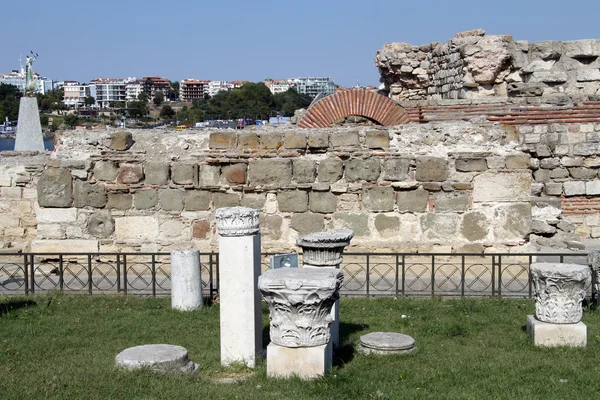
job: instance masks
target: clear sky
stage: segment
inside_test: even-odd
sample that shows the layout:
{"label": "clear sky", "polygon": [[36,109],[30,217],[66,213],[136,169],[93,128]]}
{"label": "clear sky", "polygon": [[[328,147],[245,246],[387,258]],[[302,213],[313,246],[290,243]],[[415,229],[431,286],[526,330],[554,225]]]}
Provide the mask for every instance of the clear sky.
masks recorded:
{"label": "clear sky", "polygon": [[0,3],[0,72],[18,69],[19,54],[25,55],[31,50],[40,54],[33,69],[55,80],[78,80],[84,83],[96,77],[137,77],[157,75],[176,80],[187,78],[218,80],[241,80],[260,81],[267,77],[288,78],[299,76],[329,76],[343,86],[354,86],[358,79],[362,85],[377,85],[379,76],[372,59],[384,43],[407,42],[416,45],[437,41],[444,42],[457,32],[481,27],[489,34],[512,34],[516,40],[569,40],[600,37],[600,0],[551,0],[457,1],[306,0],[302,1],[218,0],[175,0],[158,2],[150,0],[85,0],[25,1],[7,0]]}

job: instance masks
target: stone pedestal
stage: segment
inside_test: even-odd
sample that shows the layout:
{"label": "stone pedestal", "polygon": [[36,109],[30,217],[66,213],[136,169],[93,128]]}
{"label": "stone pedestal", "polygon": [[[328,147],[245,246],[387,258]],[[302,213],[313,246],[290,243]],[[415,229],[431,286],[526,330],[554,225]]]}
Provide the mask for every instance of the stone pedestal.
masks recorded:
{"label": "stone pedestal", "polygon": [[[302,248],[303,256],[303,268],[314,268],[331,267],[339,269],[343,259],[343,254],[344,248],[350,244],[350,240],[354,237],[354,232],[348,229],[344,229],[332,232],[317,232],[297,238],[297,245]],[[339,348],[340,344],[339,331],[339,301],[336,301],[332,309],[332,314],[333,322],[331,325],[331,335],[334,348]]]}
{"label": "stone pedestal", "polygon": [[242,363],[252,368],[256,365],[256,358],[262,353],[262,321],[261,300],[257,285],[261,270],[260,255],[261,247],[259,229],[259,214],[257,210],[241,207],[221,208],[216,211],[216,218],[217,230],[220,236],[219,243],[219,285],[220,307],[221,364],[227,366],[233,363]]}
{"label": "stone pedestal", "polygon": [[373,332],[360,337],[360,342],[358,348],[358,352],[366,355],[370,354],[387,355],[401,355],[410,354],[416,352],[415,341],[412,337],[407,335],[393,332]]}
{"label": "stone pedestal", "polygon": [[197,371],[197,365],[188,359],[188,352],[184,347],[164,344],[154,344],[133,347],[126,349],[117,355],[115,359],[115,366],[132,370],[146,368],[159,372],[180,372],[189,373]]}
{"label": "stone pedestal", "polygon": [[533,315],[527,315],[526,330],[532,341],[535,346],[546,347],[568,346],[569,347],[585,347],[587,344],[587,328],[585,324],[581,322],[573,324],[560,324],[548,323],[537,320]]}
{"label": "stone pedestal", "polygon": [[311,379],[325,374],[330,369],[332,353],[330,326],[332,322],[331,311],[333,305],[339,297],[339,289],[343,280],[343,274],[336,268],[310,269],[283,268],[266,271],[259,279],[258,286],[269,307],[270,313],[270,338],[273,346],[269,345],[267,352],[267,376],[274,377],[296,375],[304,379]]}
{"label": "stone pedestal", "polygon": [[15,146],[14,151],[45,151],[37,101],[37,97],[22,97],[20,100]]}
{"label": "stone pedestal", "polygon": [[171,252],[171,300],[172,308],[183,311],[188,311],[202,308],[203,304],[201,274],[200,255],[198,250],[176,250]]}

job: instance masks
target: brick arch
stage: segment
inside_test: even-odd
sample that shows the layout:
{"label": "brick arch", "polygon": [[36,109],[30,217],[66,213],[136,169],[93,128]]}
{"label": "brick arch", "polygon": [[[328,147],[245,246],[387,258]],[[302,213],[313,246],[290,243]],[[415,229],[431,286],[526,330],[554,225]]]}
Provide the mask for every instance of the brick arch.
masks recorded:
{"label": "brick arch", "polygon": [[407,111],[389,98],[371,90],[363,89],[351,89],[349,90],[339,91],[331,95],[320,100],[310,107],[302,119],[298,122],[298,126],[302,128],[322,128],[330,126],[337,120],[349,116],[360,116],[368,118],[384,126],[389,126],[408,123],[411,119]]}

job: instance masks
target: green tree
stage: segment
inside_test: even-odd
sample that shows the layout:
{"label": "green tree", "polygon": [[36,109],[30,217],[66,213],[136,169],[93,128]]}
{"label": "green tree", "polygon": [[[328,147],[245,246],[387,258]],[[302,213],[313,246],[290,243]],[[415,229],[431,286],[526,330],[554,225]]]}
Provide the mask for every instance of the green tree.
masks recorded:
{"label": "green tree", "polygon": [[84,100],[84,105],[87,107],[89,107],[93,105],[96,101],[96,99],[92,96],[86,96]]}
{"label": "green tree", "polygon": [[157,107],[161,106],[164,102],[165,98],[164,94],[162,91],[158,91],[155,95],[153,99],[153,102],[156,107]]}
{"label": "green tree", "polygon": [[127,104],[127,115],[132,118],[142,118],[148,115],[149,111],[148,104],[143,101],[133,101],[128,103]]}
{"label": "green tree", "polygon": [[21,91],[16,86],[1,83],[0,86],[0,122],[4,120],[7,116],[9,120],[17,120],[18,116],[19,104],[19,100],[22,95]]}
{"label": "green tree", "polygon": [[48,115],[40,115],[40,122],[42,126],[48,126],[49,122],[49,118]]}
{"label": "green tree", "polygon": [[169,81],[170,86],[170,90],[169,97],[171,100],[178,100],[179,98],[180,88],[180,84],[178,81],[172,82],[174,81]]}
{"label": "green tree", "polygon": [[275,109],[276,111],[280,112],[283,116],[290,117],[294,115],[295,110],[308,107],[312,101],[312,99],[309,95],[303,94],[299,94],[294,88],[290,88],[285,92],[279,93],[274,95]]}
{"label": "green tree", "polygon": [[175,116],[175,112],[173,108],[170,105],[166,104],[167,105],[163,105],[159,115],[161,119],[171,119]]}
{"label": "green tree", "polygon": [[137,97],[138,100],[143,102],[147,102],[148,100],[148,96],[145,92],[141,92]]}
{"label": "green tree", "polygon": [[78,124],[79,120],[77,114],[72,113],[74,114],[69,114],[64,117],[64,124],[69,127],[72,128],[76,126]]}

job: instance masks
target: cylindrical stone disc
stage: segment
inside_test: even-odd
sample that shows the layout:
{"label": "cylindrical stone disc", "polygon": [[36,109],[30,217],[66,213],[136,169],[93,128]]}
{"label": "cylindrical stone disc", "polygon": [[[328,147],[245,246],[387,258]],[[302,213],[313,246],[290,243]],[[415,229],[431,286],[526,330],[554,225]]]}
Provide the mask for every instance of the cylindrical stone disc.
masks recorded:
{"label": "cylindrical stone disc", "polygon": [[413,348],[415,344],[415,340],[410,336],[403,334],[391,332],[373,332],[360,337],[360,343],[365,347],[378,350],[404,350]]}
{"label": "cylindrical stone disc", "polygon": [[152,344],[133,347],[126,349],[117,355],[115,359],[116,366],[120,367],[124,367],[130,370],[142,368],[148,368],[160,371],[180,371],[189,370],[191,364],[195,367],[188,359],[188,352],[184,347],[164,344]]}

